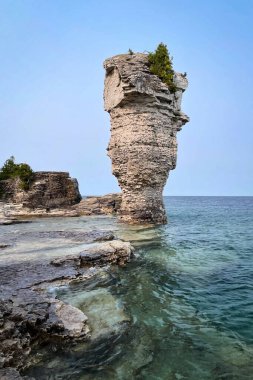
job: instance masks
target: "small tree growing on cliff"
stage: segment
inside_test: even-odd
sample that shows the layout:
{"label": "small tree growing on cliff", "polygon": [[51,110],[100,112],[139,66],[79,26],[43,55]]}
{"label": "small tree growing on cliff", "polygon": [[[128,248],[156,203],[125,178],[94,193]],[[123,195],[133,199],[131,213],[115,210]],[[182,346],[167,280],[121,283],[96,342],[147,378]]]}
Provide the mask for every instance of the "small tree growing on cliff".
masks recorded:
{"label": "small tree growing on cliff", "polygon": [[14,156],[11,156],[10,158],[6,160],[3,166],[0,170],[0,181],[3,180],[7,180],[7,179],[19,177],[21,181],[20,187],[24,190],[28,190],[34,175],[33,171],[29,165],[25,163],[16,164]]}
{"label": "small tree growing on cliff", "polygon": [[169,88],[171,92],[175,92],[177,88],[173,81],[174,73],[172,62],[173,58],[172,57],[171,58],[166,45],[162,43],[160,43],[154,53],[149,53],[148,57],[150,66],[150,72],[158,76]]}

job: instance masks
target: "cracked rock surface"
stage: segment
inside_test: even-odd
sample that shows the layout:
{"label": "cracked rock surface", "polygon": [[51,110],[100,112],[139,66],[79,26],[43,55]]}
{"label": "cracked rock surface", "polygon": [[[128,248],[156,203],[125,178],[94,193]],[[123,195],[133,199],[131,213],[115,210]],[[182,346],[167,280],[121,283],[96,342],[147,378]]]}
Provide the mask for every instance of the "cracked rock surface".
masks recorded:
{"label": "cracked rock surface", "polygon": [[69,206],[80,202],[81,196],[78,187],[78,183],[76,179],[70,177],[68,172],[34,172],[34,177],[28,190],[24,191],[20,185],[20,178],[13,178],[0,181],[0,189],[3,193],[2,200],[6,202],[11,202],[22,205],[23,208],[33,209],[40,208],[51,209]]}
{"label": "cracked rock surface", "polygon": [[121,194],[109,194],[102,196],[89,196],[83,199],[78,203],[71,206],[69,205],[61,206],[57,208],[53,208],[42,206],[30,208],[20,202],[19,203],[15,203],[10,200],[5,202],[0,201],[0,225],[7,225],[28,222],[26,221],[21,221],[13,218],[52,217],[76,217],[84,215],[86,216],[93,215],[112,215],[117,213],[120,207],[121,201]]}
{"label": "cracked rock surface", "polygon": [[108,148],[108,154],[112,162],[112,170],[117,179],[122,190],[122,201],[120,211],[120,218],[124,221],[132,223],[149,223],[162,224],[167,222],[162,197],[162,193],[170,171],[176,168],[177,150],[176,134],[189,119],[181,110],[182,93],[187,89],[188,82],[185,76],[176,72],[173,79],[177,89],[174,93],[155,75],[150,72],[147,54],[135,53],[118,55],[105,60],[104,67],[106,71],[104,91],[104,102],[105,110],[109,112],[111,124],[111,136]]}
{"label": "cracked rock surface", "polygon": [[[25,365],[30,364],[28,360],[32,345],[54,340],[65,344],[69,341],[79,341],[89,340],[91,335],[88,318],[83,311],[54,297],[48,288],[69,284],[74,281],[85,281],[98,273],[100,267],[115,264],[123,265],[129,260],[133,252],[130,243],[118,240],[113,240],[114,236],[110,232],[92,231],[81,236],[81,232],[71,231],[49,231],[41,234],[51,238],[71,238],[88,242],[96,242],[84,251],[67,256],[63,255],[53,260],[40,260],[10,263],[0,262],[0,276],[1,280],[0,289],[1,296],[0,301],[0,379],[19,379],[19,373],[11,368],[22,369]],[[40,234],[33,233],[39,238]]]}

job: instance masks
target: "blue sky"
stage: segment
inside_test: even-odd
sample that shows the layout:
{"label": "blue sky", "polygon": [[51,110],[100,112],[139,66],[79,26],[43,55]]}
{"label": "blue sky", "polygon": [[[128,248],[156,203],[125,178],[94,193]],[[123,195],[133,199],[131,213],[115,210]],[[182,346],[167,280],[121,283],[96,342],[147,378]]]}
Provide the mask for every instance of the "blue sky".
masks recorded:
{"label": "blue sky", "polygon": [[253,0],[215,0],[211,1],[187,0],[104,1],[78,0],[0,0],[0,165],[11,155],[15,155],[17,162],[28,162],[34,170],[65,170],[78,178],[82,194],[102,194],[118,190],[116,179],[112,176],[110,160],[106,155],[106,149],[109,138],[109,116],[103,109],[103,87],[104,73],[102,63],[105,58],[132,50],[141,52],[154,50],[159,42],[165,42],[174,58],[174,68],[178,71],[187,72],[190,85],[183,98],[182,110],[190,116],[191,120],[178,135],[178,158],[176,170],[171,171],[164,195],[253,195],[253,8]]}

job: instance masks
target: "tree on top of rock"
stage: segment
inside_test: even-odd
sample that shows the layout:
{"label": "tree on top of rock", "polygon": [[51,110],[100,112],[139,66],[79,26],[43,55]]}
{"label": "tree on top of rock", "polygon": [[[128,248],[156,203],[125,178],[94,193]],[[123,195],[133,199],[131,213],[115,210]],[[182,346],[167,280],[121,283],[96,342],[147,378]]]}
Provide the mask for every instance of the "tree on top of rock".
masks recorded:
{"label": "tree on top of rock", "polygon": [[10,158],[6,160],[3,166],[0,170],[0,181],[3,180],[7,180],[7,179],[19,177],[21,181],[21,187],[24,191],[29,189],[29,185],[33,178],[34,174],[33,170],[31,168],[28,164],[24,163],[17,164],[15,163],[15,159],[12,155]]}
{"label": "tree on top of rock", "polygon": [[175,92],[177,88],[173,81],[174,73],[172,62],[172,58],[169,53],[166,45],[162,43],[160,43],[154,53],[149,53],[148,57],[150,66],[150,71],[151,73],[156,75],[168,86],[171,92]]}

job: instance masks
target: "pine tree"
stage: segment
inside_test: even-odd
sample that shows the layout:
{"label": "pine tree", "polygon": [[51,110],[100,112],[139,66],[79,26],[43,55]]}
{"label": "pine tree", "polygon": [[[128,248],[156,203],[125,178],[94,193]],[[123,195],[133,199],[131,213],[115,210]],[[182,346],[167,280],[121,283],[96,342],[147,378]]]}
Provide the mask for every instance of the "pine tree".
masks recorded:
{"label": "pine tree", "polygon": [[34,173],[30,166],[28,164],[24,163],[17,164],[16,165],[14,156],[11,156],[10,158],[6,160],[3,166],[0,170],[0,181],[2,180],[6,180],[12,178],[20,178],[21,182],[20,185],[23,190],[28,190],[30,184],[33,179]]}
{"label": "pine tree", "polygon": [[162,43],[160,43],[154,53],[149,53],[148,57],[150,66],[150,71],[151,73],[156,75],[168,86],[171,92],[175,92],[177,88],[173,81],[174,76],[174,72],[172,62],[173,58],[169,55],[168,49],[166,45]]}

